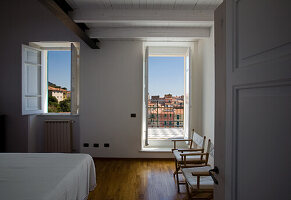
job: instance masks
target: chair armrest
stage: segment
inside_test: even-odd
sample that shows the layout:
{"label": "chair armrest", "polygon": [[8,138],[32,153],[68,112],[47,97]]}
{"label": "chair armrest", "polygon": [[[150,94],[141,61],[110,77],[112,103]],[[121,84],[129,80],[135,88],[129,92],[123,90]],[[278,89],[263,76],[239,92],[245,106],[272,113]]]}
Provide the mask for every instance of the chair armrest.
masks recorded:
{"label": "chair armrest", "polygon": [[200,151],[204,151],[204,149],[178,149],[178,151],[184,153],[182,152],[187,152]]}
{"label": "chair armrest", "polygon": [[173,147],[172,152],[176,149],[176,142],[187,141],[191,143],[190,148],[192,145],[192,139],[172,139],[173,145],[174,143],[174,149]]}
{"label": "chair armrest", "polygon": [[192,172],[192,176],[210,176],[210,174],[207,170],[207,172]]}
{"label": "chair armrest", "polygon": [[173,154],[174,149],[175,150],[179,150],[175,148],[174,148],[171,150]]}
{"label": "chair armrest", "polygon": [[182,164],[181,168],[192,168],[194,167],[197,168],[195,167],[199,168],[200,167],[211,166],[211,165],[203,163],[201,164],[191,164],[188,166],[189,165],[185,165],[183,166]]}
{"label": "chair armrest", "polygon": [[180,154],[180,156],[186,156],[184,157],[189,156],[202,155],[200,156],[205,155],[209,155],[209,153],[182,153],[184,154]]}
{"label": "chair armrest", "polygon": [[192,139],[172,139],[171,141],[175,142],[184,141],[192,141]]}

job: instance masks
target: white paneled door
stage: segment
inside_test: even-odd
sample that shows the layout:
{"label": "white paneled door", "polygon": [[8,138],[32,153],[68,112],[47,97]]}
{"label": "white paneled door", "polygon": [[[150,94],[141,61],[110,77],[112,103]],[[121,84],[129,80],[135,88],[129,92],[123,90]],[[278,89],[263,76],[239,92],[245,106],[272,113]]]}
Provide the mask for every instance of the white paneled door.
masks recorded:
{"label": "white paneled door", "polygon": [[291,165],[291,159],[290,155],[291,149],[291,60],[291,27],[290,23],[291,15],[291,2],[287,0],[226,0],[225,5],[221,5],[215,16],[216,31],[216,82],[220,87],[216,87],[216,96],[223,96],[215,100],[221,107],[216,109],[216,115],[215,142],[216,146],[215,163],[221,172],[217,175],[219,182],[215,189],[215,200],[221,199],[234,200],[276,200],[291,199],[290,184],[291,176],[289,172]]}

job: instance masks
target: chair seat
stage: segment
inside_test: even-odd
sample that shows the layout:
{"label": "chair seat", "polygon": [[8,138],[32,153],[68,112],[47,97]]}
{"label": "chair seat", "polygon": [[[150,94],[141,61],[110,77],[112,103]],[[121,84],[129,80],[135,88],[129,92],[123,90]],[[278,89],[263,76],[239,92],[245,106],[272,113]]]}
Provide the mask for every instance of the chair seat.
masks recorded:
{"label": "chair seat", "polygon": [[[195,156],[187,156],[186,159],[187,162],[196,163],[201,163],[205,162],[205,159],[201,159],[201,156],[199,155]],[[182,162],[182,160],[181,156],[182,152],[178,151],[179,150],[174,150],[173,153],[175,157],[175,158],[178,162]],[[188,153],[186,152],[184,152],[183,154]],[[196,153],[194,152],[189,152],[190,153]],[[199,153],[201,152],[196,152]]]}
{"label": "chair seat", "polygon": [[192,189],[201,190],[213,190],[214,186],[214,183],[211,177],[209,176],[200,176],[200,185],[198,189],[197,186],[197,176],[193,176],[192,173],[195,172],[203,172],[208,171],[212,168],[208,166],[204,166],[206,167],[187,168],[183,168],[182,171],[183,174],[187,182],[188,182]]}

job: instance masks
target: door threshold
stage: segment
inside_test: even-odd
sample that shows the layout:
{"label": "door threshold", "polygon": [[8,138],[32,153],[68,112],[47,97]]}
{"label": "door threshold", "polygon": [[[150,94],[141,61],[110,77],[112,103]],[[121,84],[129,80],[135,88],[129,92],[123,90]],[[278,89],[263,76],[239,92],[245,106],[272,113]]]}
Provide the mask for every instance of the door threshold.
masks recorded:
{"label": "door threshold", "polygon": [[[173,139],[177,139],[177,138],[150,138],[147,140],[155,140],[153,141],[160,140],[170,140],[171,141]],[[183,138],[179,138],[178,139],[182,139]]]}
{"label": "door threshold", "polygon": [[140,152],[150,152],[165,153],[170,153],[172,152],[172,148],[160,148],[154,147],[156,148],[152,147],[148,147],[150,148],[145,147],[141,149]]}

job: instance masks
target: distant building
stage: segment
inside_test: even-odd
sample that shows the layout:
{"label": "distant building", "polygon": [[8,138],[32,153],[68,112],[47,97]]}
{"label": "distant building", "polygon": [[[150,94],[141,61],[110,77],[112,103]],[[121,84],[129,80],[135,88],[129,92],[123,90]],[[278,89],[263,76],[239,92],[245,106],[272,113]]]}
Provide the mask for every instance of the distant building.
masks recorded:
{"label": "distant building", "polygon": [[64,100],[68,98],[70,98],[70,96],[71,92],[61,88],[57,88],[49,86],[48,87],[48,95],[51,96],[56,97],[56,98],[58,101],[59,102]]}
{"label": "distant building", "polygon": [[71,98],[71,91],[67,91],[66,95],[66,99]]}
{"label": "distant building", "polygon": [[165,97],[163,98],[167,99],[171,99],[172,98],[172,94],[167,94],[163,96]]}
{"label": "distant building", "polygon": [[183,127],[184,123],[184,96],[172,96],[172,94],[167,94],[163,96],[165,97],[156,96],[152,96],[152,97],[148,99],[148,126],[151,127]]}
{"label": "distant building", "polygon": [[155,96],[152,96],[151,99],[149,98],[150,99],[152,103],[159,101],[160,99],[159,95]]}

